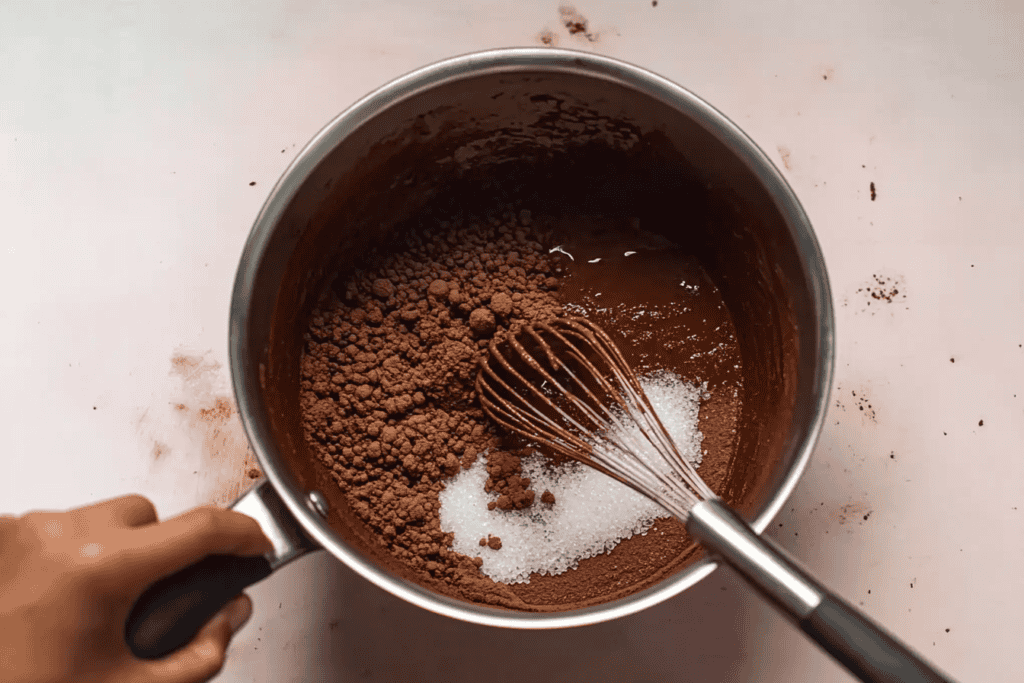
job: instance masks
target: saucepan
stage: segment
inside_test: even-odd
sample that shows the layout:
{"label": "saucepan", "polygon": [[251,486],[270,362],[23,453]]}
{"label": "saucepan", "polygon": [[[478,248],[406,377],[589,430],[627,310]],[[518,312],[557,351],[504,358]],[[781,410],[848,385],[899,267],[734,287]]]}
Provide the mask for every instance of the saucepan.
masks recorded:
{"label": "saucepan", "polygon": [[[368,581],[402,599],[436,613],[477,624],[525,629],[548,629],[592,624],[632,614],[673,597],[712,573],[717,564],[702,556],[654,585],[623,598],[571,611],[522,612],[469,603],[429,590],[403,576],[385,547],[351,519],[343,492],[307,448],[299,411],[301,353],[310,311],[331,281],[427,204],[444,178],[487,173],[515,160],[569,158],[583,145],[604,146],[630,160],[647,159],[635,187],[620,188],[625,195],[642,189],[647,203],[678,211],[679,221],[663,228],[666,237],[688,248],[712,273],[735,322],[744,368],[743,412],[737,448],[722,497],[761,533],[791,494],[810,457],[825,415],[833,368],[833,311],[824,261],[811,226],[794,193],[765,154],[732,122],[690,91],[645,69],[595,54],[549,48],[513,48],[462,55],[414,71],[365,96],[330,122],[304,147],[269,194],[248,237],[235,280],[229,320],[230,367],[235,397],[244,427],[265,477],[230,506],[256,519],[275,547],[271,555],[256,558],[210,557],[152,586],[135,606],[125,634],[136,655],[156,658],[181,646],[232,596],[290,561],[324,549]],[[714,211],[695,209],[694,191],[713,197]]]}

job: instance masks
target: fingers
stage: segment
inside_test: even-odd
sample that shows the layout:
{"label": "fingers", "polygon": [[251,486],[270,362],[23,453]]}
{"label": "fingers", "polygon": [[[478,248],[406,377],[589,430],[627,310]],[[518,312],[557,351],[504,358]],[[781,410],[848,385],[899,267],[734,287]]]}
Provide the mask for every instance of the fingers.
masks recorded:
{"label": "fingers", "polygon": [[274,549],[256,521],[241,513],[212,506],[204,506],[188,511],[161,523],[139,528],[132,532],[137,542],[126,551],[133,570],[138,575],[157,578],[171,574],[192,564],[208,555],[226,554],[252,556],[269,553]]}
{"label": "fingers", "polygon": [[152,683],[198,683],[208,680],[220,672],[224,664],[227,649],[231,638],[248,620],[252,612],[252,601],[243,593],[230,602],[205,625],[188,645],[162,659],[150,662],[139,662],[143,670],[142,679]]}
{"label": "fingers", "polygon": [[122,528],[129,528],[147,525],[157,521],[157,514],[154,506],[146,497],[136,494],[132,494],[111,499],[77,509],[74,512],[87,518],[91,526],[110,526]]}

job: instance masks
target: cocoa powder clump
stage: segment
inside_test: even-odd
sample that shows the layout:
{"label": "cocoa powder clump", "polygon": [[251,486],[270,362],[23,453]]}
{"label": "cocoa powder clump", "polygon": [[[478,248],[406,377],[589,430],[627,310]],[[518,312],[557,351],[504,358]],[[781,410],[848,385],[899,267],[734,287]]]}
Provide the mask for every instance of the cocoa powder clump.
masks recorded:
{"label": "cocoa powder clump", "polygon": [[[494,582],[479,571],[483,561],[451,551],[452,535],[440,530],[438,494],[447,480],[486,451],[488,474],[486,489],[497,495],[493,508],[518,511],[533,504],[535,495],[516,455],[499,449],[500,439],[476,401],[474,389],[478,365],[491,340],[515,332],[523,323],[549,320],[563,313],[552,291],[557,285],[550,259],[532,228],[510,211],[501,216],[407,227],[404,242],[387,254],[371,255],[350,278],[337,284],[312,314],[301,366],[301,406],[305,436],[312,453],[329,469],[355,516],[373,532],[383,548],[422,579],[438,582],[467,600],[511,607],[523,604],[506,586]],[[483,543],[494,550],[501,547],[500,537],[489,537]]]}
{"label": "cocoa powder clump", "polygon": [[489,306],[490,310],[495,314],[502,317],[506,317],[511,314],[513,307],[512,297],[502,292],[492,295]]}
{"label": "cocoa powder clump", "polygon": [[532,506],[535,496],[535,492],[529,489],[531,479],[521,476],[521,461],[519,457],[510,453],[498,450],[494,450],[487,453],[487,469],[489,477],[485,484],[485,491],[498,493],[498,499],[487,504],[489,509],[514,510],[520,510]]}
{"label": "cocoa powder clump", "polygon": [[470,329],[478,336],[486,336],[491,334],[495,331],[496,325],[495,317],[491,311],[485,308],[477,308],[470,313],[469,321]]}

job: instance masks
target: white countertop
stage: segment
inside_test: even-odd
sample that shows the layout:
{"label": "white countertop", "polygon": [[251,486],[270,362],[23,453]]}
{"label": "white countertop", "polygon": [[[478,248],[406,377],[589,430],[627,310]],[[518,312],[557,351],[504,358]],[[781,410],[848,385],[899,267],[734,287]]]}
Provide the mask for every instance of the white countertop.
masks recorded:
{"label": "white countertop", "polygon": [[[0,203],[4,215],[0,251],[0,410],[4,426],[0,512],[72,507],[131,492],[144,493],[165,517],[204,502],[233,500],[251,463],[238,421],[204,421],[199,411],[230,395],[226,365],[228,305],[237,259],[265,196],[298,149],[325,123],[363,94],[400,74],[443,57],[490,47],[539,44],[540,31],[551,30],[560,46],[597,51],[647,67],[694,91],[739,124],[778,164],[806,208],[824,250],[836,304],[838,339],[836,383],[827,423],[809,468],[770,533],[821,579],[963,682],[1024,680],[1024,274],[1024,4],[1007,0],[972,2],[853,0],[823,3],[579,0],[597,41],[569,35],[559,22],[558,2],[473,1],[61,2],[40,0],[6,3],[0,13]],[[253,588],[255,617],[234,641],[219,681],[522,681],[848,681],[848,676],[726,571],[640,615],[593,627],[539,634],[486,629],[434,616],[377,590],[324,553],[302,559]],[[869,297],[881,286],[900,290],[891,303]],[[200,360],[193,366],[171,366],[175,355]]]}

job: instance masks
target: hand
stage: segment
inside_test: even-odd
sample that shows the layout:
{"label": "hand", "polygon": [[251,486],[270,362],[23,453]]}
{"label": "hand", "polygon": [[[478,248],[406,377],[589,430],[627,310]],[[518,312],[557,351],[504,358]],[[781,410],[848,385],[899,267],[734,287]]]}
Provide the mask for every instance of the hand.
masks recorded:
{"label": "hand", "polygon": [[135,658],[125,642],[125,622],[135,601],[150,584],[211,554],[259,555],[271,552],[272,547],[254,520],[240,513],[211,506],[200,507],[159,523],[152,503],[142,496],[131,495],[64,512],[31,512],[19,518],[0,517],[0,680],[12,683],[191,683],[208,680],[221,670],[231,636],[247,621],[253,607],[250,599],[242,593],[205,625],[188,646],[158,661]]}

